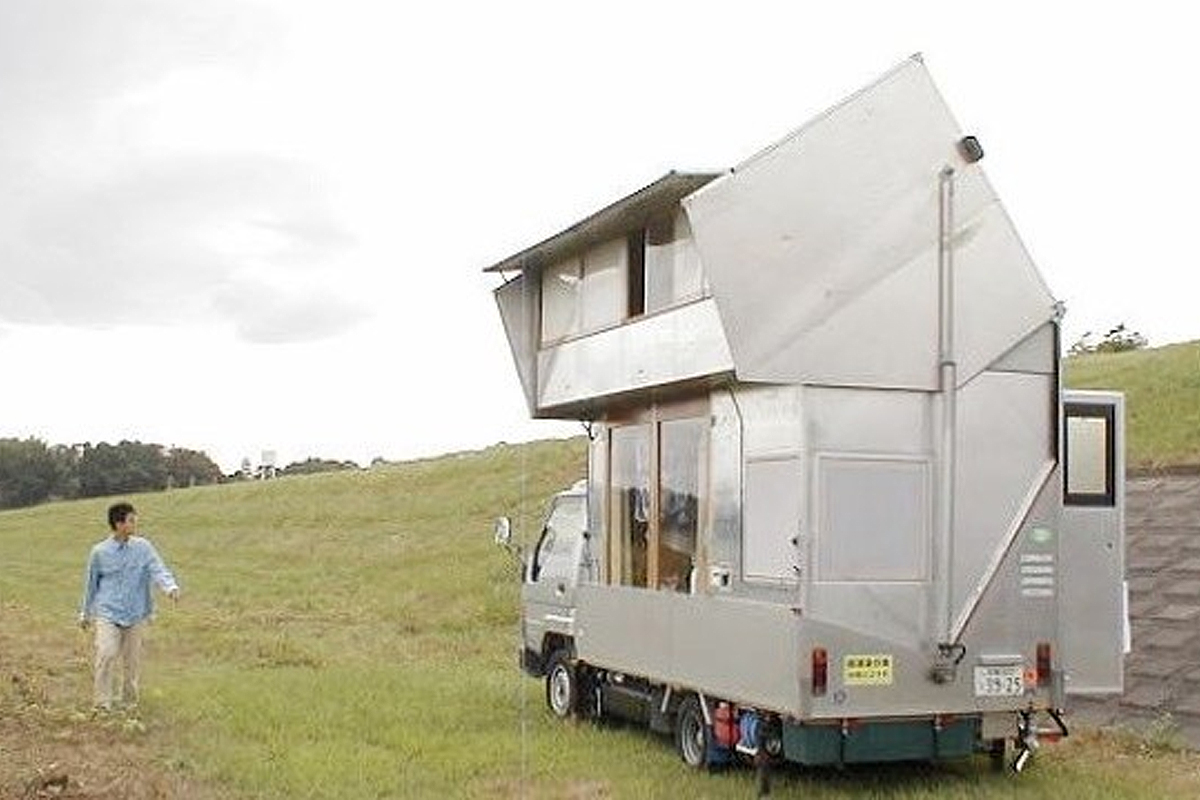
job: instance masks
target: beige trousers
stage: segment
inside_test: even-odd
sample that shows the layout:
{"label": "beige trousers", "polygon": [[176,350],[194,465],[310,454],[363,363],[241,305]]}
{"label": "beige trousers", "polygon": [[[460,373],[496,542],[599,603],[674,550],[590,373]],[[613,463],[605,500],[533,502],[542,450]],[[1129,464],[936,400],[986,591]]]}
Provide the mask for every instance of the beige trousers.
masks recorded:
{"label": "beige trousers", "polygon": [[133,707],[138,702],[141,665],[144,622],[124,628],[104,619],[95,619],[94,699],[97,706],[109,709],[120,703]]}

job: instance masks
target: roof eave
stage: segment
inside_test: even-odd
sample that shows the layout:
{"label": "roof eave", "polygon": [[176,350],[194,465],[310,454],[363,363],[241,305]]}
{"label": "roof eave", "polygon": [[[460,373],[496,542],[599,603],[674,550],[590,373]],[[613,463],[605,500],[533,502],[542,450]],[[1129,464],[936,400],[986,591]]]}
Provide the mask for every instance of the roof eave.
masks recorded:
{"label": "roof eave", "polygon": [[644,226],[650,218],[677,204],[680,200],[716,178],[720,173],[696,173],[671,171],[656,181],[617,201],[566,229],[540,242],[486,268],[484,272],[521,272],[551,264],[594,245]]}

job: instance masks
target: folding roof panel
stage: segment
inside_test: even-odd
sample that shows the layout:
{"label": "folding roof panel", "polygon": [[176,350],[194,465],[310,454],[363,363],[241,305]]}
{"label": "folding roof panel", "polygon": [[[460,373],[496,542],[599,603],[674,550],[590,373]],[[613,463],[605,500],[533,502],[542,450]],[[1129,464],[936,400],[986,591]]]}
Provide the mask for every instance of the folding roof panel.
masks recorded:
{"label": "folding roof panel", "polygon": [[960,382],[964,382],[1054,316],[1054,301],[977,162],[970,164],[958,150],[962,134],[919,57],[914,57],[766,150],[683,199],[741,380],[936,389],[938,380],[938,283],[940,175],[947,166],[953,169],[954,334]]}

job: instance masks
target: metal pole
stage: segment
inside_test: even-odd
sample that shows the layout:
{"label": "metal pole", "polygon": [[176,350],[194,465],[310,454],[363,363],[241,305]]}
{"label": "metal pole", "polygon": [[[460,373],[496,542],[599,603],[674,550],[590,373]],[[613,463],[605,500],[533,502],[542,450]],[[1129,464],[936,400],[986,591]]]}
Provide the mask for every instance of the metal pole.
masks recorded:
{"label": "metal pole", "polygon": [[957,369],[954,345],[953,215],[954,195],[954,168],[946,165],[939,174],[939,243],[938,247],[939,289],[939,387],[942,407],[939,449],[939,467],[936,546],[937,559],[936,608],[936,625],[939,635],[939,644],[949,644],[952,633],[951,582],[954,552],[953,547],[955,473],[956,461],[956,399]]}

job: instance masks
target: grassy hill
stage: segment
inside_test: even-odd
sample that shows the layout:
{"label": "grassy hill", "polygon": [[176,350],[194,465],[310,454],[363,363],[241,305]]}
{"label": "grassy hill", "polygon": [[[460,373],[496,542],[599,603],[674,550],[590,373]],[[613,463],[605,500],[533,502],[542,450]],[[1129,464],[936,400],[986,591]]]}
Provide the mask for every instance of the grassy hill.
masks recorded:
{"label": "grassy hill", "polygon": [[[133,746],[145,738],[153,768],[143,784],[167,783],[170,797],[313,797],[494,796],[489,787],[522,760],[514,698],[527,689],[513,672],[517,575],[513,561],[491,543],[494,516],[508,513],[528,533],[550,493],[581,476],[585,457],[582,439],[510,447],[362,471],[164,492],[135,497],[143,528],[177,572],[185,593],[177,607],[162,606],[149,643],[143,717],[137,725],[89,720],[89,637],[74,627],[85,556],[91,543],[105,536],[105,499],[66,503],[0,514],[0,775],[0,797],[10,797],[14,781],[53,761],[81,776],[104,769],[105,755],[78,763],[76,738],[101,740],[100,751]],[[70,743],[50,759],[29,754],[25,765],[10,753],[14,721],[47,734],[39,749]],[[118,781],[114,797],[140,797],[120,774],[105,774],[93,784]],[[186,780],[221,790],[208,795],[176,784]]]}
{"label": "grassy hill", "polygon": [[1130,468],[1154,468],[1173,465],[1200,465],[1200,340],[1145,350],[1071,357],[1065,361],[1065,382],[1072,388],[1116,389],[1126,394],[1127,461]]}
{"label": "grassy hill", "polygon": [[[541,684],[516,669],[518,580],[515,563],[490,540],[496,514],[513,516],[519,540],[533,538],[546,498],[584,472],[585,441],[579,438],[510,446],[360,471],[172,491],[134,497],[144,528],[177,572],[185,591],[177,607],[163,606],[150,632],[142,709],[136,717],[90,717],[90,638],[73,624],[87,549],[104,534],[105,499],[71,502],[0,514],[0,798],[51,796],[51,779],[63,778],[67,797],[220,799],[469,797],[604,798],[753,796],[754,775],[745,769],[709,774],[688,772],[667,739],[636,728],[557,723],[544,709]],[[786,770],[775,777],[775,798],[1009,798],[1018,787],[1023,797],[1109,797],[1200,796],[1200,761],[1163,741],[1082,734],[1046,749],[1022,778],[990,773],[983,758],[942,766],[909,765],[842,772]]]}

